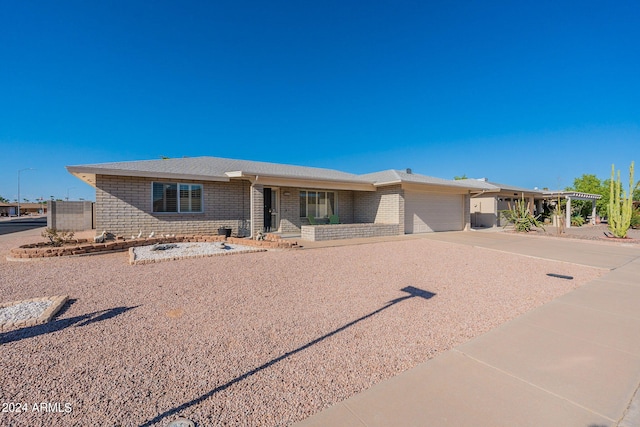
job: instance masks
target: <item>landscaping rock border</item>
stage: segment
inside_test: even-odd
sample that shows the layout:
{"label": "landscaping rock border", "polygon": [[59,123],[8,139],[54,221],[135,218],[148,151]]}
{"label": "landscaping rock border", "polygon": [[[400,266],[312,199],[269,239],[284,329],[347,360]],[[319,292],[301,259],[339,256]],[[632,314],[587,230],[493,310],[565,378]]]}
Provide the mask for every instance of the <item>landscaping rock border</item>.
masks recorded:
{"label": "landscaping rock border", "polygon": [[117,251],[125,251],[137,246],[144,246],[156,244],[191,242],[217,242],[224,241],[231,244],[237,244],[247,246],[253,246],[265,249],[293,249],[299,247],[296,241],[286,241],[273,234],[267,234],[265,240],[256,240],[234,237],[198,235],[181,235],[169,237],[162,237],[129,239],[122,237],[103,243],[92,243],[85,240],[75,240],[74,244],[55,247],[43,242],[25,245],[12,249],[7,257],[9,261],[65,256],[84,255]]}
{"label": "landscaping rock border", "polygon": [[[134,248],[135,247],[129,248],[129,264],[133,265],[148,264],[160,262],[179,260],[184,259],[201,258],[217,256],[223,256],[246,253],[264,252],[268,249],[255,247],[251,248],[246,248],[247,245],[237,245],[243,248],[224,252],[203,253],[193,254],[184,254],[184,250],[177,248],[177,250],[180,255],[173,255],[171,252],[164,257],[158,258],[140,258],[136,252],[136,249],[140,249],[140,247]],[[202,243],[206,244],[209,242],[196,242],[198,245]]]}
{"label": "landscaping rock border", "polygon": [[50,297],[46,297],[29,299],[20,301],[16,301],[5,303],[0,303],[0,309],[20,304],[33,302],[50,301],[51,303],[39,316],[21,320],[11,320],[4,322],[0,322],[0,331],[4,332],[5,331],[23,327],[33,326],[45,323],[51,320],[53,317],[62,307],[68,300],[68,296],[54,296]]}

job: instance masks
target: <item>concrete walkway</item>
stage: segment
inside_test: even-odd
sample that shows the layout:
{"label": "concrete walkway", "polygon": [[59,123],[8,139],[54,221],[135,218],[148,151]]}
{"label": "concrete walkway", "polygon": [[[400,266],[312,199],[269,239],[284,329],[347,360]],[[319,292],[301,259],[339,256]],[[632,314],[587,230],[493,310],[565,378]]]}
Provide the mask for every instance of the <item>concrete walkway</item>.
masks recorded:
{"label": "concrete walkway", "polygon": [[459,232],[422,235],[426,238],[611,269],[605,276],[416,367],[296,424],[300,427],[323,426],[574,426],[586,427],[617,426],[625,427],[640,426],[640,270],[640,249],[637,245],[605,244],[567,239],[539,238],[501,233]]}

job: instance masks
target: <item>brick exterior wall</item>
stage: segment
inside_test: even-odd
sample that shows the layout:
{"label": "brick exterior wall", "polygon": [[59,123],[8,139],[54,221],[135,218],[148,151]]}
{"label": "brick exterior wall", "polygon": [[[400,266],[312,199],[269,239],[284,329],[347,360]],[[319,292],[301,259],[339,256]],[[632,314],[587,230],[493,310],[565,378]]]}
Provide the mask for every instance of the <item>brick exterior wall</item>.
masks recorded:
{"label": "brick exterior wall", "polygon": [[[301,219],[299,215],[300,207],[300,192],[299,188],[283,187],[280,190],[280,232],[287,233],[296,233],[300,231]],[[288,193],[290,195],[285,195],[284,193]]]}
{"label": "brick exterior wall", "polygon": [[[157,234],[177,234],[194,233],[210,235],[216,234],[219,227],[231,227],[233,235],[248,235],[248,221],[250,217],[250,186],[248,182],[241,181],[221,182],[189,181],[188,183],[203,185],[203,213],[152,213],[152,182],[176,182],[171,180],[101,175],[96,175],[96,228],[118,235],[126,236],[137,235],[141,230],[144,236],[148,236],[152,231]],[[258,211],[262,216],[262,209]]]}
{"label": "brick exterior wall", "polygon": [[341,223],[348,224],[355,222],[354,218],[354,191],[337,191],[337,214],[339,217]]}
{"label": "brick exterior wall", "polygon": [[319,225],[313,226],[304,224],[301,228],[301,239],[309,241],[318,241],[344,239],[394,236],[399,234],[399,224],[339,224],[335,225]]}
{"label": "brick exterior wall", "polygon": [[404,234],[404,193],[400,185],[395,185],[378,188],[376,192],[355,192],[353,200],[354,223],[394,224],[398,226],[398,234]]}

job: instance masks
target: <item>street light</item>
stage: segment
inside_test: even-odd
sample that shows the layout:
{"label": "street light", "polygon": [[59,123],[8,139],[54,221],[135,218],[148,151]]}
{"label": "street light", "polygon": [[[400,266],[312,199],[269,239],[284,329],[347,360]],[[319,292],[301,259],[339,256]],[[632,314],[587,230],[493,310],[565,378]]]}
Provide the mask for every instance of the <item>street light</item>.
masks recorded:
{"label": "street light", "polygon": [[77,187],[71,187],[67,189],[66,201],[69,201],[69,190],[74,189]]}
{"label": "street light", "polygon": [[28,170],[34,170],[34,168],[27,168],[19,170],[18,171],[18,191],[17,210],[18,208],[17,216],[20,217],[20,176],[21,172]]}

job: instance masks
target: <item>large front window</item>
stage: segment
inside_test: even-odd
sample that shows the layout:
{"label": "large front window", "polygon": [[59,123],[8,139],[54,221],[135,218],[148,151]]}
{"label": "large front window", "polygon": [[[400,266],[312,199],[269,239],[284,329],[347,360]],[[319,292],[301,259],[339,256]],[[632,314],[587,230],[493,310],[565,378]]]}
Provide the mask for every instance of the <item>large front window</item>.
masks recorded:
{"label": "large front window", "polygon": [[300,217],[307,217],[311,216],[317,218],[327,218],[335,213],[335,192],[321,191],[302,190],[300,193]]}
{"label": "large front window", "polygon": [[153,201],[153,213],[185,213],[202,212],[202,184],[170,183],[161,183],[155,182],[152,185]]}

